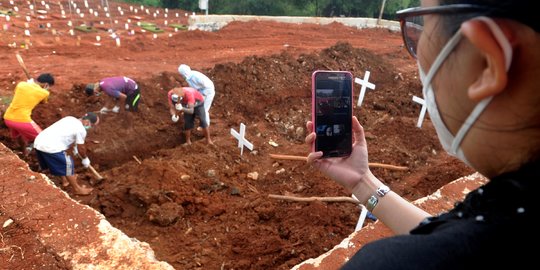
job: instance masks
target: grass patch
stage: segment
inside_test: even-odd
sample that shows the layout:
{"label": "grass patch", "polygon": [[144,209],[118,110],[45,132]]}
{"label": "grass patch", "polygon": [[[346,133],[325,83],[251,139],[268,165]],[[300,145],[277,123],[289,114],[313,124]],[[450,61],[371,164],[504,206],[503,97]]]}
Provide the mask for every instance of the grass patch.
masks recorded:
{"label": "grass patch", "polygon": [[149,22],[141,22],[139,23],[138,23],[141,27],[150,26],[156,26],[155,23]]}
{"label": "grass patch", "polygon": [[163,33],[164,31],[164,30],[154,25],[141,25],[141,28],[147,31],[149,31],[153,33]]}
{"label": "grass patch", "polygon": [[0,9],[0,14],[4,15],[13,16],[17,14],[17,13],[12,10],[6,10]]}
{"label": "grass patch", "polygon": [[91,26],[87,26],[83,24],[83,25],[76,26],[75,29],[79,31],[87,33],[94,32],[98,32],[98,30]]}
{"label": "grass patch", "polygon": [[0,96],[0,104],[7,105],[8,105],[12,102],[13,96]]}
{"label": "grass patch", "polygon": [[182,30],[187,30],[188,28],[188,26],[187,25],[179,24],[169,24],[169,26],[175,29]]}

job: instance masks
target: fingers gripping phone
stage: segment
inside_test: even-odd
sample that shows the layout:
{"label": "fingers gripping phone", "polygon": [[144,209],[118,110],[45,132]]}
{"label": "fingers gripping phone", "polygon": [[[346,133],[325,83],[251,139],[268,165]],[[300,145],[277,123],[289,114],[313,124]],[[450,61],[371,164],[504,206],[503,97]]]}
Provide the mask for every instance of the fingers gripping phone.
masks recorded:
{"label": "fingers gripping phone", "polygon": [[353,83],[352,74],[347,71],[331,71],[317,70],[312,75],[312,120],[316,134],[316,138],[313,151],[323,151],[323,158],[334,157],[342,157],[349,156],[352,151],[352,99]]}

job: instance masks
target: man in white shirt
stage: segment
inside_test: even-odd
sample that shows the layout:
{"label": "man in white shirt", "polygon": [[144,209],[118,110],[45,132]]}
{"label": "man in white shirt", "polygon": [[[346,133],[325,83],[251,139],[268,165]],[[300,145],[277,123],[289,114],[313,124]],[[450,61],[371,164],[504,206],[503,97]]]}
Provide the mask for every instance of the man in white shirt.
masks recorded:
{"label": "man in white shirt", "polygon": [[78,119],[72,116],[66,116],[39,133],[34,142],[35,147],[39,163],[42,170],[49,169],[50,173],[56,176],[61,176],[63,186],[73,185],[75,194],[80,195],[89,195],[93,189],[80,185],[77,181],[77,176],[74,172],[74,165],[73,158],[65,152],[74,144],[74,154],[81,157],[83,166],[90,167],[90,161],[87,155],[84,143],[87,134],[87,130],[99,123],[99,118],[95,113],[89,112],[82,117]]}
{"label": "man in white shirt", "polygon": [[210,126],[210,117],[209,110],[212,104],[215,94],[215,90],[214,83],[207,76],[202,73],[198,71],[191,70],[189,66],[182,63],[178,68],[178,72],[182,75],[190,87],[197,89],[204,97],[204,107],[206,114],[206,123]]}

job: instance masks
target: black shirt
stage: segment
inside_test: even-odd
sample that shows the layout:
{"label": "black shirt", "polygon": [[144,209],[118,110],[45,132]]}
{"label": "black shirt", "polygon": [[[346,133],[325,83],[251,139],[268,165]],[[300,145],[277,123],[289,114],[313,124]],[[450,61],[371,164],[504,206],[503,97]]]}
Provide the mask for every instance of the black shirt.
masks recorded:
{"label": "black shirt", "polygon": [[490,267],[518,269],[526,269],[537,268],[540,260],[540,255],[533,255],[533,250],[537,250],[538,236],[540,227],[533,221],[533,217],[538,215],[538,207],[540,175],[540,162],[534,162],[515,172],[504,174],[494,178],[483,186],[469,193],[463,202],[458,204],[449,212],[425,220],[407,235],[393,236],[369,243],[360,249],[342,268],[343,270],[355,269],[484,269]]}

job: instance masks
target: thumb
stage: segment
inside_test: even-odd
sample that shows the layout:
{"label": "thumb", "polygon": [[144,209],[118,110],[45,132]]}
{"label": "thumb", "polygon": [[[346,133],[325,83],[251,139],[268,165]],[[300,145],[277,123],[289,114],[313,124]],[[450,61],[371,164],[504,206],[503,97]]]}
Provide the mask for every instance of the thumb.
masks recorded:
{"label": "thumb", "polygon": [[363,128],[359,122],[356,116],[354,116],[353,119],[352,123],[353,135],[354,145],[366,145],[365,136]]}

